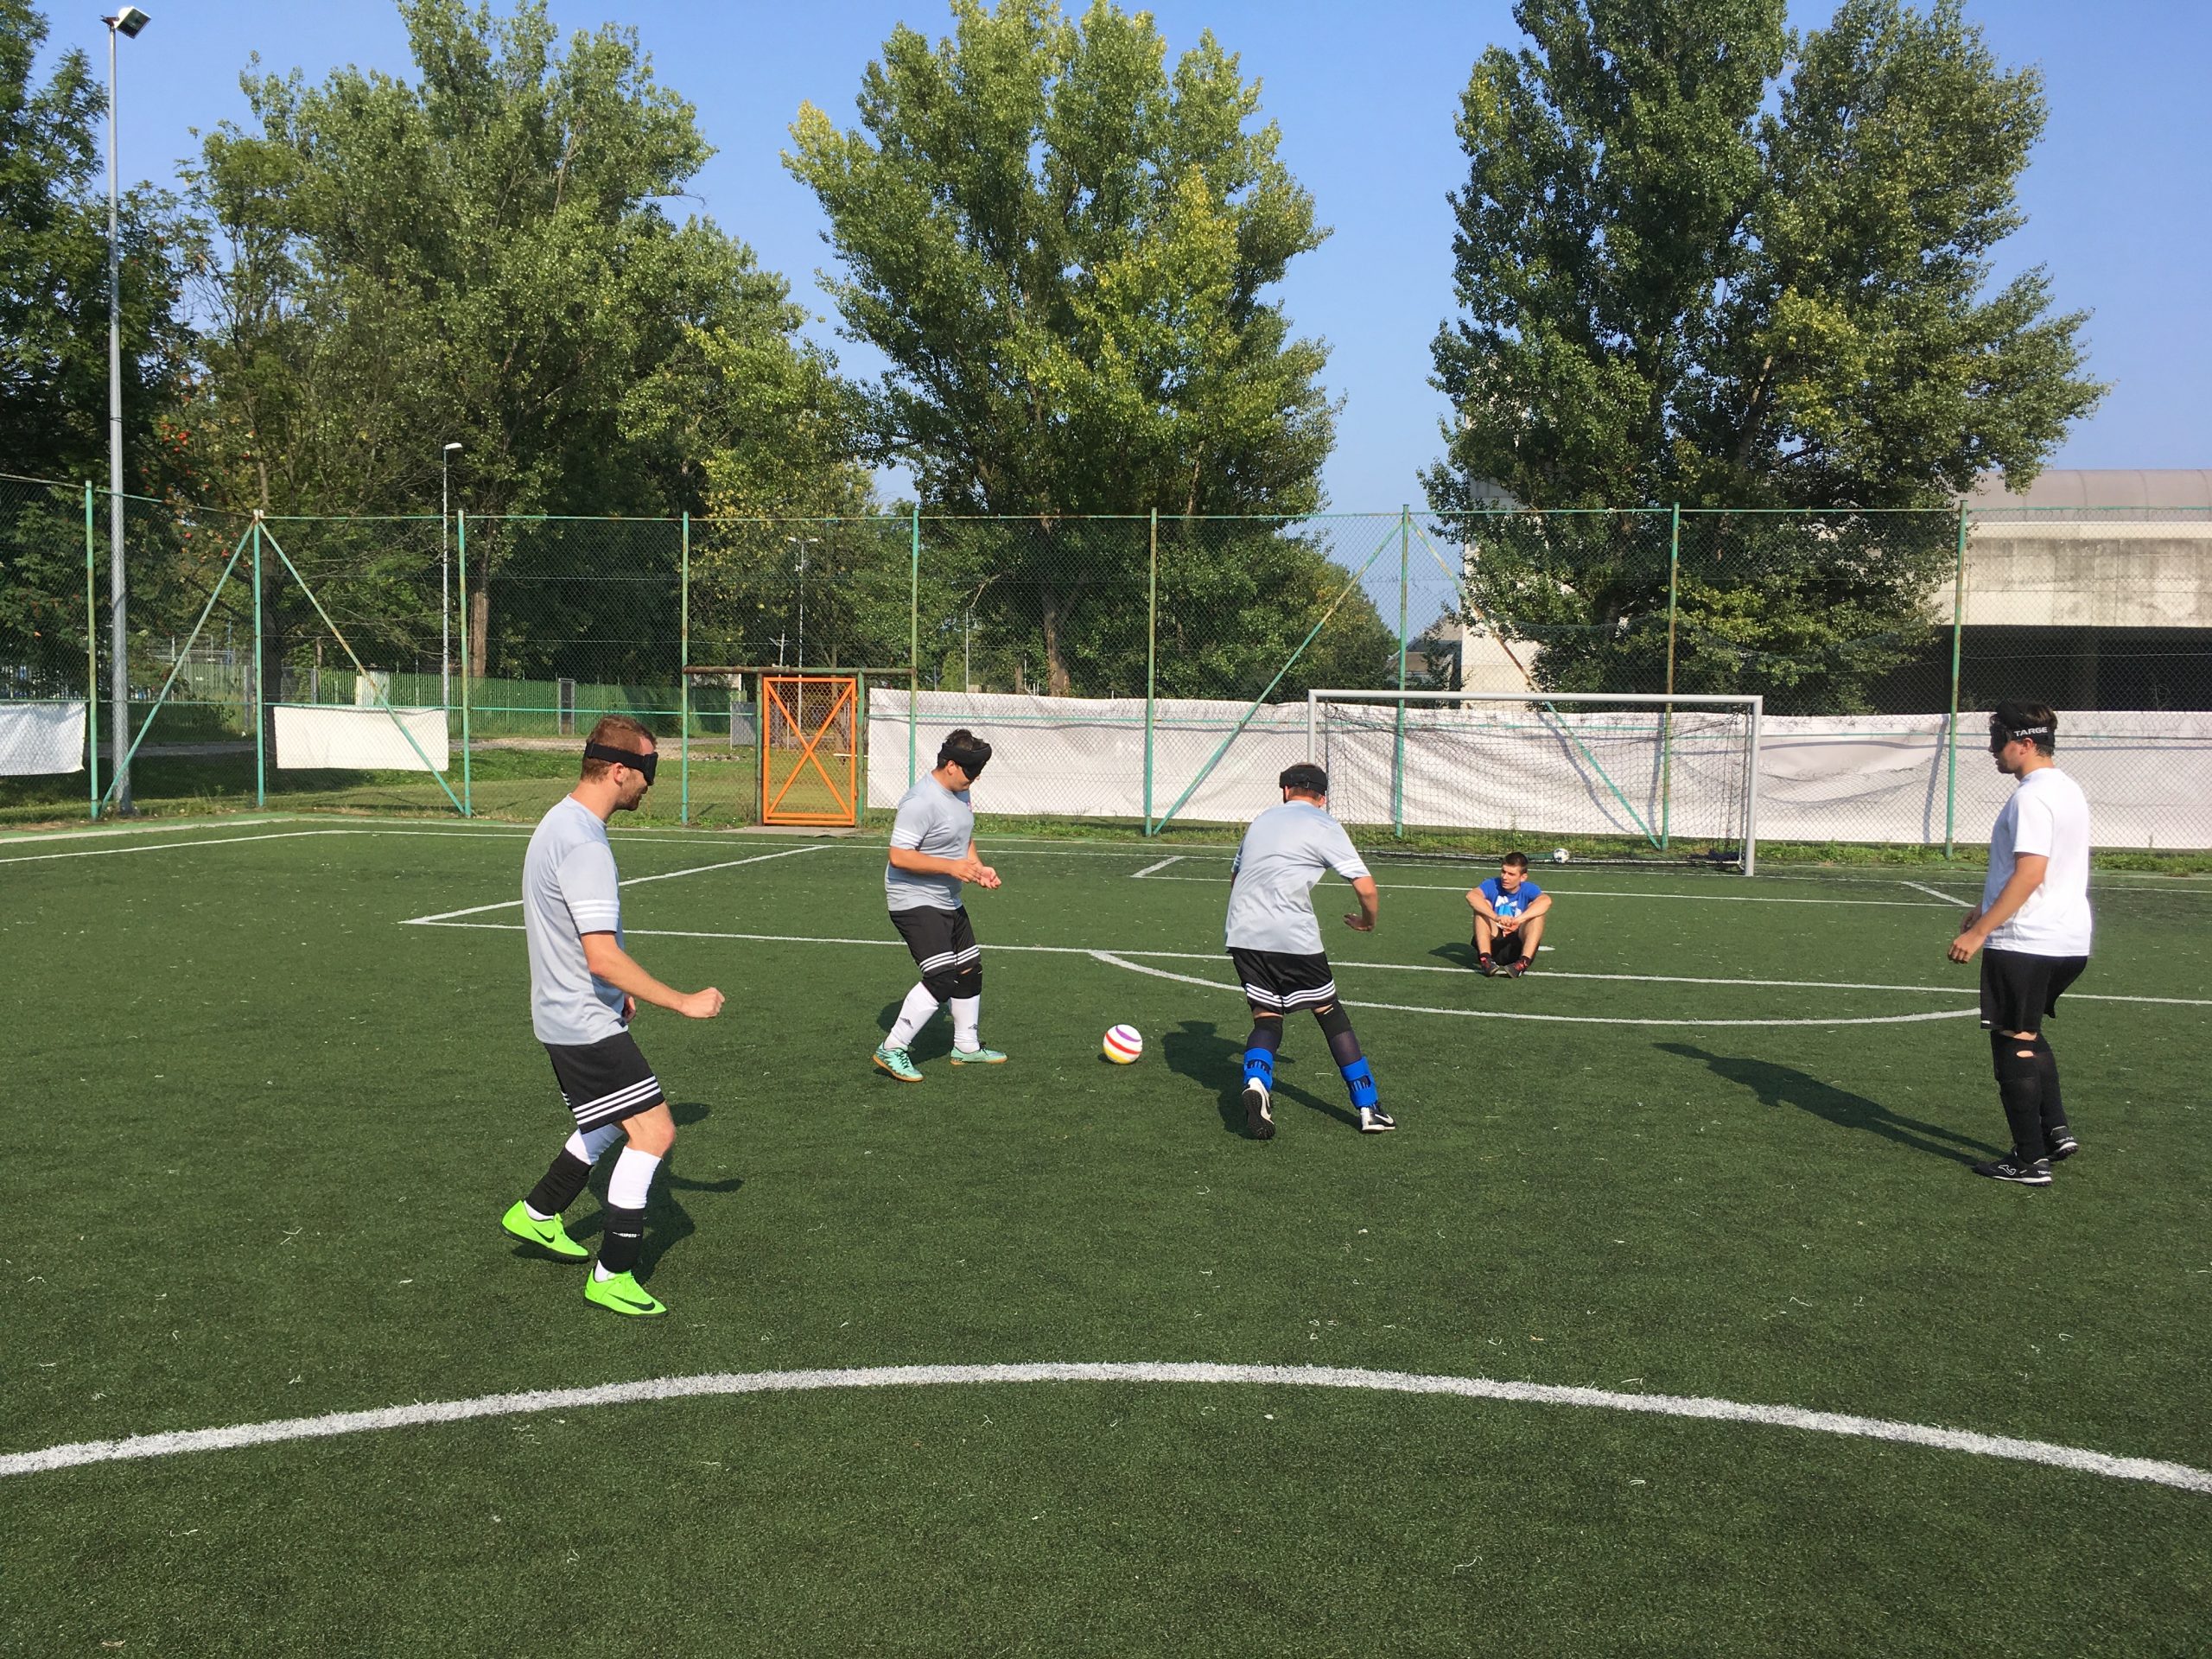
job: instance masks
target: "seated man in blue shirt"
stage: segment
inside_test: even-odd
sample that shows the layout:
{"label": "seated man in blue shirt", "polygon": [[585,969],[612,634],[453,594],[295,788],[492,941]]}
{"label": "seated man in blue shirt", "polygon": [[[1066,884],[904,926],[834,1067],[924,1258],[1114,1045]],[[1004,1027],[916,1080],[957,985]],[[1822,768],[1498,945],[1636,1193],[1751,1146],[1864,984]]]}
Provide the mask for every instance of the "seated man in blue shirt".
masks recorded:
{"label": "seated man in blue shirt", "polygon": [[1478,956],[1478,968],[1487,976],[1522,976],[1534,962],[1553,899],[1527,877],[1528,858],[1516,851],[1503,858],[1499,873],[1468,892],[1465,897],[1473,912],[1473,945]]}

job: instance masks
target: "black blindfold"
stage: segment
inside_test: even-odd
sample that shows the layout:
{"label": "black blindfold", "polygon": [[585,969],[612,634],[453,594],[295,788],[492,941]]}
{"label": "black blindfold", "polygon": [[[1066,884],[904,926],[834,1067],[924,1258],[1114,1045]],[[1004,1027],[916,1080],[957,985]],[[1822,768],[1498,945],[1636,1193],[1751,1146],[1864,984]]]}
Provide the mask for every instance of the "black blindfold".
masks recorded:
{"label": "black blindfold", "polygon": [[654,780],[658,760],[658,753],[642,753],[601,744],[587,742],[584,751],[585,758],[626,766],[639,772],[650,786]]}

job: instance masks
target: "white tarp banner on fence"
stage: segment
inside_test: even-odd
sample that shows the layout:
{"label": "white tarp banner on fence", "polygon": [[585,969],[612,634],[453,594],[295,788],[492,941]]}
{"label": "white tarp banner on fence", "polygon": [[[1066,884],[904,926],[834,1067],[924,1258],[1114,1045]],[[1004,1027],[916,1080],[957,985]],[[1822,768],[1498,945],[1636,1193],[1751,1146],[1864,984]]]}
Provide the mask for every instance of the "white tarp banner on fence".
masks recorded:
{"label": "white tarp banner on fence", "polygon": [[86,705],[81,701],[69,702],[0,702],[0,775],[10,776],[73,772],[83,769],[86,726]]}
{"label": "white tarp banner on fence", "polygon": [[442,709],[398,709],[389,714],[380,709],[278,704],[275,708],[276,765],[281,769],[335,769],[446,772],[449,766],[447,714]]}
{"label": "white tarp banner on fence", "polygon": [[[1934,715],[1764,718],[1758,780],[1758,833],[1761,841],[1942,844],[1951,769],[1947,715]],[[977,803],[987,813],[1141,818],[1144,816],[1144,701],[924,691],[918,701],[915,768],[928,771],[944,732],[966,724],[998,746]],[[1409,710],[1405,816],[1408,823],[1516,825],[1533,834],[1635,834],[1614,789],[1648,822],[1656,822],[1656,753],[1641,762],[1610,749],[1599,780],[1573,741],[1423,743],[1420,709]],[[2212,713],[2060,712],[2059,761],[2088,793],[2096,844],[2114,848],[2186,849],[2212,845]],[[1177,816],[1191,821],[1244,822],[1276,798],[1275,775],[1307,754],[1306,708],[1301,703],[1261,708]],[[1164,815],[1248,709],[1246,703],[1166,699],[1154,705],[1154,816]],[[1727,722],[1726,715],[1676,715],[1672,828],[1682,837],[1718,833],[1702,817],[1730,794],[1735,743],[1688,741],[1698,722]],[[1385,732],[1337,733],[1335,806],[1352,823],[1389,822],[1392,738]],[[1985,715],[1964,714],[1957,741],[1955,836],[1962,844],[1981,844],[2011,789],[1986,754]],[[907,785],[907,692],[877,687],[869,691],[868,805],[890,807]],[[1580,732],[1592,753],[1606,715],[1566,715],[1550,724]],[[1365,755],[1371,784],[1344,777],[1346,756]],[[1484,776],[1465,776],[1468,753],[1481,754]]]}

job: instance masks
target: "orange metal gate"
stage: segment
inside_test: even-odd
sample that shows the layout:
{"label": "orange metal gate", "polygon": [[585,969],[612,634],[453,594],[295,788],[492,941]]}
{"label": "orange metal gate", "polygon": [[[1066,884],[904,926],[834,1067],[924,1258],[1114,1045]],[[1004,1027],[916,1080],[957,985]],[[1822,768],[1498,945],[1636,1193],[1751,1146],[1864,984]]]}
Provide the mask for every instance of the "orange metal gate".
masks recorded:
{"label": "orange metal gate", "polygon": [[766,824],[854,826],[859,822],[858,681],[852,676],[763,673],[760,701],[761,820]]}

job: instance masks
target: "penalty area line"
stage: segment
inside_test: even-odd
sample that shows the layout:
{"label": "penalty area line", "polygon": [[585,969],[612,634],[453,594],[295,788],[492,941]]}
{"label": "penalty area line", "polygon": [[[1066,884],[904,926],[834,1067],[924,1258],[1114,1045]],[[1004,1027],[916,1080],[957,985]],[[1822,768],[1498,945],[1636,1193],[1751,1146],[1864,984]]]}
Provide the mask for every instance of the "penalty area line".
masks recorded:
{"label": "penalty area line", "polygon": [[0,1477],[22,1476],[95,1465],[550,1412],[677,1400],[855,1389],[1035,1384],[1156,1384],[1338,1389],[1603,1410],[1790,1429],[2024,1462],[2077,1472],[2212,1495],[2212,1471],[2177,1463],[1899,1421],[1709,1397],[1631,1393],[1592,1388],[1352,1368],[1166,1362],[911,1365],[697,1375],[585,1387],[530,1391],[75,1443],[0,1456]]}
{"label": "penalty area line", "polygon": [[[799,847],[673,871],[625,879],[617,884],[624,887],[746,866],[819,851],[834,843],[818,842]],[[517,899],[404,919],[401,925],[425,925],[446,923],[453,918],[521,906],[523,899]]]}

